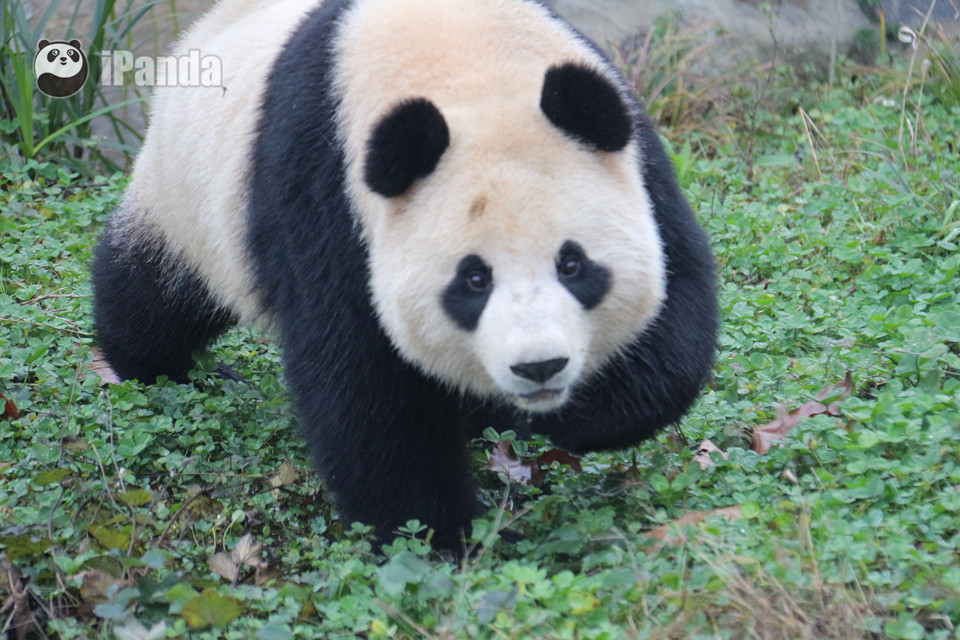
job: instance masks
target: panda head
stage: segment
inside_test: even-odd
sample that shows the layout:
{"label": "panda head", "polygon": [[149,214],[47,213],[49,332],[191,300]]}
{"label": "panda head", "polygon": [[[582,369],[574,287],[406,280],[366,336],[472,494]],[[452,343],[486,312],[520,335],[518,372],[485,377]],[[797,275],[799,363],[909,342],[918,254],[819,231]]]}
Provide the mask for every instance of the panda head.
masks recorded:
{"label": "panda head", "polygon": [[519,97],[516,107],[482,111],[452,104],[446,111],[426,98],[411,98],[397,104],[380,118],[367,140],[362,181],[381,204],[375,215],[361,215],[370,253],[371,293],[382,324],[402,356],[451,387],[483,397],[504,400],[527,412],[545,412],[560,408],[576,393],[577,387],[635,340],[657,314],[665,295],[664,257],[652,207],[640,171],[632,108],[611,76],[586,64],[568,63],[545,70],[538,98]]}
{"label": "panda head", "polygon": [[81,49],[80,40],[62,41],[39,40],[38,51],[34,60],[34,69],[39,88],[45,93],[54,97],[66,97],[73,94],[81,88],[87,77],[88,67],[87,59]]}

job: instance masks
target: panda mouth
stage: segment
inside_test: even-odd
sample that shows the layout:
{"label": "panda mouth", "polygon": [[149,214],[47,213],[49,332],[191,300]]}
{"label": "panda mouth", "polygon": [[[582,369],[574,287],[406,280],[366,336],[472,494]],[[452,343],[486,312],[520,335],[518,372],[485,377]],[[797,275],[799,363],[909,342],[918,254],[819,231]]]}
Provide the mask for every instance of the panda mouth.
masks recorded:
{"label": "panda mouth", "polygon": [[560,388],[558,389],[541,389],[534,392],[516,395],[516,404],[522,409],[530,411],[539,412],[549,411],[556,408],[562,404],[565,396],[565,389]]}
{"label": "panda mouth", "polygon": [[552,400],[562,395],[562,389],[542,389],[535,392],[520,395],[519,397],[527,401],[536,402],[542,402]]}

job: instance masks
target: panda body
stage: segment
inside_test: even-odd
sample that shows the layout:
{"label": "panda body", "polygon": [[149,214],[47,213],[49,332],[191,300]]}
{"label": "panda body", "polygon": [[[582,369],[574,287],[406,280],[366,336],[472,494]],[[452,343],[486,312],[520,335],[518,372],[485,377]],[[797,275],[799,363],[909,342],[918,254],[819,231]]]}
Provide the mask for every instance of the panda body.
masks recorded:
{"label": "panda body", "polygon": [[222,59],[223,88],[157,89],[148,133],[123,202],[100,241],[94,266],[95,312],[99,340],[109,362],[122,377],[186,379],[194,353],[239,319],[280,332],[286,377],[310,447],[344,517],[374,524],[382,534],[415,517],[435,528],[440,546],[454,547],[477,509],[464,452],[465,439],[487,425],[545,434],[567,449],[585,451],[629,446],[682,416],[699,392],[712,362],[717,324],[712,254],[679,188],[656,133],[610,65],[592,44],[537,2],[528,0],[283,0],[267,9],[251,0],[218,3],[178,44],[178,50],[198,49]]}

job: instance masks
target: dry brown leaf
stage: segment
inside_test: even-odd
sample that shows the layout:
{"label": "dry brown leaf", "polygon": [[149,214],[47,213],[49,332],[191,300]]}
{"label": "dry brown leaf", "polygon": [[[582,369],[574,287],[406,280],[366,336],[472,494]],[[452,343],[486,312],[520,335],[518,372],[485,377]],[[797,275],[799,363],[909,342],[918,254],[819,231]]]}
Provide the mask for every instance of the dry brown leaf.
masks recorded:
{"label": "dry brown leaf", "polygon": [[569,465],[571,469],[578,472],[582,471],[582,466],[578,457],[565,451],[555,449],[551,449],[540,455],[537,459],[537,465],[541,470],[548,469],[553,462]]}
{"label": "dry brown leaf", "polygon": [[254,584],[257,586],[262,586],[273,580],[280,580],[283,576],[282,571],[277,567],[270,567],[266,562],[263,565],[256,568],[254,578]]}
{"label": "dry brown leaf", "polygon": [[235,585],[239,574],[239,566],[225,553],[219,552],[212,555],[208,562],[210,569]]}
{"label": "dry brown leaf", "polygon": [[489,469],[505,475],[511,481],[529,485],[539,484],[546,477],[546,471],[554,461],[569,465],[574,471],[581,471],[582,467],[579,458],[565,451],[554,449],[549,450],[540,455],[534,462],[522,462],[517,456],[510,442],[500,441],[494,446],[488,465]]}
{"label": "dry brown leaf", "polygon": [[[816,396],[816,400],[808,401],[793,411],[787,412],[780,407],[777,418],[772,422],[754,429],[752,436],[753,443],[751,448],[758,454],[765,455],[769,450],[773,446],[805,418],[826,413],[833,416],[840,416],[840,410],[837,403],[846,399],[853,390],[852,372],[847,371],[844,380],[833,385],[825,388]],[[836,394],[840,391],[840,398],[826,406],[820,401]]]}
{"label": "dry brown leaf", "polygon": [[729,456],[709,440],[704,440],[698,445],[697,452],[692,459],[699,464],[702,469],[715,466],[715,464],[711,458],[711,453],[718,452],[725,460]]}
{"label": "dry brown leaf", "polygon": [[101,385],[114,384],[120,385],[122,382],[121,378],[116,374],[108,363],[102,352],[99,348],[94,347],[91,351],[93,356],[93,359],[90,367],[90,371],[98,376],[101,381]]}
{"label": "dry brown leaf", "polygon": [[742,517],[740,506],[732,506],[706,511],[691,512],[644,534],[647,537],[657,539],[669,544],[676,544],[686,542],[688,537],[680,529],[685,526],[697,524],[712,516],[719,516],[729,520],[735,520]]}
{"label": "dry brown leaf", "polygon": [[299,477],[299,473],[295,465],[289,460],[284,460],[279,466],[276,472],[269,477],[268,482],[271,487],[275,489],[283,486],[295,484]]}
{"label": "dry brown leaf", "polygon": [[231,557],[232,561],[239,565],[242,564],[257,568],[265,566],[268,564],[261,558],[262,544],[253,541],[252,534],[246,533],[237,543],[231,553]]}
{"label": "dry brown leaf", "polygon": [[490,457],[488,468],[497,472],[505,474],[510,481],[526,484],[533,484],[533,469],[532,465],[523,463],[517,457],[510,442],[504,441],[500,441],[495,445]]}
{"label": "dry brown leaf", "polygon": [[3,409],[0,409],[0,420],[15,420],[20,418],[20,413],[12,399],[7,399],[3,394],[0,394],[0,405]]}
{"label": "dry brown leaf", "polygon": [[284,460],[280,465],[277,472],[277,477],[279,478],[283,485],[292,485],[299,479],[299,473],[293,462],[289,460]]}
{"label": "dry brown leaf", "polygon": [[86,603],[94,605],[110,601],[108,594],[113,587],[116,592],[115,584],[123,588],[132,584],[133,580],[123,580],[112,575],[104,571],[95,569],[88,569],[70,577],[72,578],[81,577],[82,581],[80,589],[80,594]]}
{"label": "dry brown leaf", "polygon": [[257,581],[268,567],[268,563],[261,556],[262,544],[253,540],[252,534],[248,533],[239,539],[229,555],[222,552],[214,553],[207,562],[212,570],[235,585],[240,575],[240,567],[245,564],[256,569]]}

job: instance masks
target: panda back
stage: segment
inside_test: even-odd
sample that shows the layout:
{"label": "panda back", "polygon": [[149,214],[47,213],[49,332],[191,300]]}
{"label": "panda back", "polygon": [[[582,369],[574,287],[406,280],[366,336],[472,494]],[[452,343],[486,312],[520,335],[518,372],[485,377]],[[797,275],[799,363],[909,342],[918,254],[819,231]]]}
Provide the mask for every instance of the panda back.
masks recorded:
{"label": "panda back", "polygon": [[256,0],[229,0],[219,3],[186,32],[169,53],[184,57],[192,50],[199,50],[201,56],[218,56],[224,79],[221,87],[156,87],[151,104],[149,125],[144,144],[134,166],[133,178],[114,224],[115,231],[131,242],[159,234],[168,249],[196,271],[218,301],[247,322],[268,322],[254,288],[251,264],[246,252],[247,218],[246,194],[251,171],[250,160],[252,146],[258,135],[260,107],[268,76],[285,42],[319,0],[282,0],[267,5]]}

